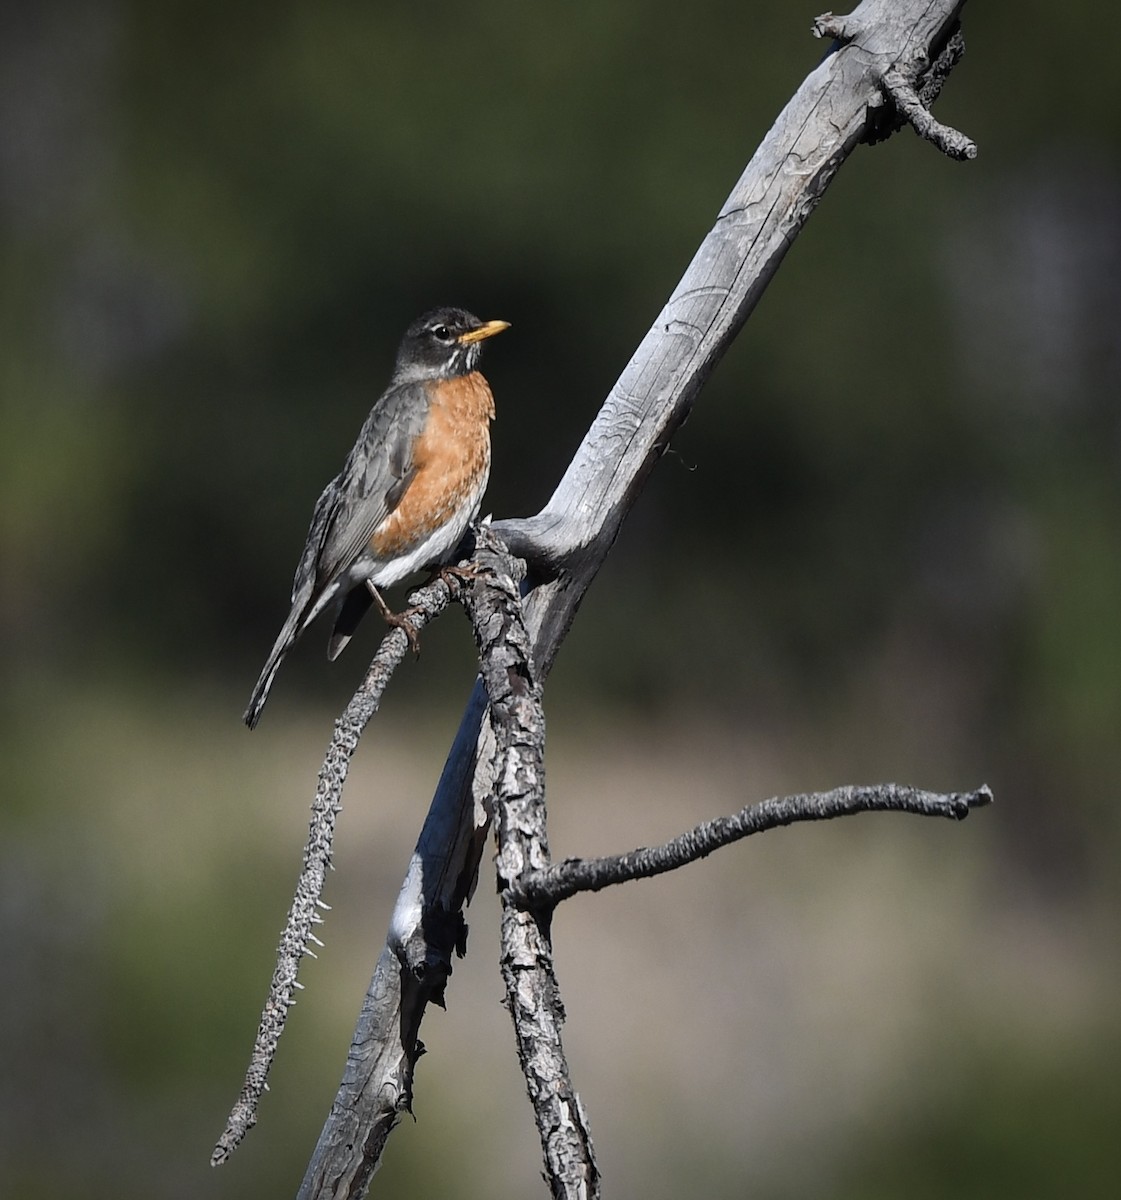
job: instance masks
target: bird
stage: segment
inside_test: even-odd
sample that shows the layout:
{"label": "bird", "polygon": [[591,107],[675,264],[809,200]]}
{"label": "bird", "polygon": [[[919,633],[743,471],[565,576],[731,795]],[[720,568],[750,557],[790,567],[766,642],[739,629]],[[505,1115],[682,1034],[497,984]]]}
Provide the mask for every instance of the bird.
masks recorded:
{"label": "bird", "polygon": [[307,627],[333,602],[337,613],[327,649],[332,662],[349,641],[366,609],[374,602],[390,624],[402,625],[401,616],[392,613],[378,592],[417,571],[440,566],[456,547],[477,515],[489,477],[491,458],[489,425],[495,414],[492,391],[478,368],[484,341],[509,328],[509,321],[483,321],[460,307],[440,307],[429,311],[409,325],[399,345],[390,383],[372,408],[339,474],[326,486],[315,505],[306,542],[292,581],[291,607],[255,685],[243,718],[250,730],[256,727],[282,660]]}

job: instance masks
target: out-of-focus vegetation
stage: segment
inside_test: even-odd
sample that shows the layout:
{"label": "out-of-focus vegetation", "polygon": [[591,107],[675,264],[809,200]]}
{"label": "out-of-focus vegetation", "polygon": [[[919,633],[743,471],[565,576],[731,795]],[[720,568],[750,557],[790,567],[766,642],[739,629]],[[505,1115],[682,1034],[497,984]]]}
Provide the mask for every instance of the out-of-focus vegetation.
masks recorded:
{"label": "out-of-focus vegetation", "polygon": [[[237,718],[278,623],[313,501],[351,444],[408,321],[432,303],[459,303],[515,326],[486,356],[499,407],[489,509],[502,516],[536,511],[774,115],[823,50],[807,34],[813,10],[774,4],[385,5],[43,0],[0,15],[0,652],[3,656],[0,920],[6,945],[0,1004],[0,1192],[31,1198],[291,1194],[334,1089],[363,985],[472,669],[463,620],[448,616],[396,683],[347,794],[327,950],[283,1045],[260,1127],[222,1173],[204,1165],[242,1071],[291,882],[321,746],[377,635],[374,626],[331,668],[316,630],[286,663],[260,730],[250,739]],[[848,162],[647,489],[581,612],[549,687],[556,852],[620,849],[772,792],[891,777],[939,788],[991,783],[999,804],[958,828],[869,821],[780,835],[630,894],[578,902],[556,922],[573,1066],[615,1195],[1117,1195],[1119,783],[1121,756],[1121,145],[1099,2],[1063,8],[966,6],[967,53],[937,109],[981,144],[976,163],[955,166],[907,133]],[[415,1126],[400,1130],[374,1194],[522,1196],[535,1185],[537,1150],[498,1003],[489,885],[472,910],[472,952],[426,1030]]]}

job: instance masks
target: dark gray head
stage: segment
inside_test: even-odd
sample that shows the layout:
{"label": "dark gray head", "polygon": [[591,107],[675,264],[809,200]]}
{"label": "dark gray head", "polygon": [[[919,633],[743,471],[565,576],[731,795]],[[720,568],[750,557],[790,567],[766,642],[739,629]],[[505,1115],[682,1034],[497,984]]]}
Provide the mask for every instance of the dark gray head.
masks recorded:
{"label": "dark gray head", "polygon": [[469,373],[476,368],[481,353],[483,341],[509,327],[509,322],[496,320],[484,322],[465,310],[453,307],[441,307],[428,312],[410,325],[398,349],[395,371],[395,378],[450,377]]}

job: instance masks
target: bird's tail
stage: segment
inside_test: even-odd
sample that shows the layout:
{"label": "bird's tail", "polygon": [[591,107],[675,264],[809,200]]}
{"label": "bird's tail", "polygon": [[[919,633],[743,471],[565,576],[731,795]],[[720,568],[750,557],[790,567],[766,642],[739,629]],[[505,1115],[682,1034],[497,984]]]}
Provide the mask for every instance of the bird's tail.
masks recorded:
{"label": "bird's tail", "polygon": [[296,640],[304,626],[302,606],[294,605],[279,634],[271,650],[250,698],[248,706],[243,716],[244,721],[250,730],[255,728],[265,705],[274,679],[285,656]]}
{"label": "bird's tail", "polygon": [[360,621],[373,602],[369,589],[361,586],[350,589],[338,610],[333,629],[328,645],[328,660],[334,661],[352,638]]}

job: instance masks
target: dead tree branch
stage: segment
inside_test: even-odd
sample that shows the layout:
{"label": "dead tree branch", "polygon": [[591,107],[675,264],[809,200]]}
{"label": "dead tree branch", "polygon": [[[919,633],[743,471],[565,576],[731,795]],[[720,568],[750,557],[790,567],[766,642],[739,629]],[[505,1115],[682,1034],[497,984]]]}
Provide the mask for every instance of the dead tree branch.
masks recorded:
{"label": "dead tree branch", "polygon": [[702,859],[716,850],[754,834],[803,821],[820,821],[862,812],[891,811],[961,820],[973,809],[991,804],[993,795],[986,785],[969,793],[937,794],[894,783],[864,787],[841,787],[827,792],[772,798],[743,809],[738,813],[704,822],[658,848],[640,848],[624,854],[591,859],[569,859],[521,876],[512,886],[512,898],[519,905],[537,911],[551,912],[559,903],[581,892],[593,891],[637,879],[650,878]]}
{"label": "dead tree branch", "polygon": [[[917,80],[920,73],[919,64],[912,63],[909,67],[901,65],[891,68],[883,77],[883,88],[899,116],[911,124],[918,135],[929,141],[949,157],[959,160],[974,159],[977,154],[977,145],[964,134],[936,120],[931,113],[922,93],[917,88]],[[958,45],[964,46],[959,34]]]}
{"label": "dead tree branch", "polygon": [[[883,73],[880,94],[869,99],[869,126],[864,139],[870,144],[881,142],[909,122],[918,135],[929,141],[949,157],[958,160],[974,159],[977,154],[976,144],[962,133],[937,121],[929,111],[950,73],[964,55],[964,40],[960,26],[955,19],[930,46],[915,44]],[[843,45],[866,46],[869,27],[859,11],[844,18],[828,13],[816,18],[812,30],[815,36],[832,38]]]}
{"label": "dead tree branch", "polygon": [[[327,908],[321,899],[327,871],[331,868],[333,838],[350,761],[366,726],[378,710],[383,692],[409,647],[406,631],[395,627],[383,639],[360,686],[337,721],[319,774],[297,887],[278,946],[276,964],[242,1089],[212,1154],[212,1165],[222,1164],[256,1121],[258,1105],[291,1007],[296,1003],[295,991],[303,986],[296,980],[299,964],[305,954],[315,955],[307,943],[322,945],[312,928],[323,921],[317,910]],[[449,606],[454,579],[450,582],[441,579],[414,594],[408,618],[415,634]]]}
{"label": "dead tree branch", "polygon": [[495,521],[495,531],[516,555],[527,560],[534,589],[526,601],[537,669],[546,675],[584,593],[598,571],[652,469],[691,410],[698,393],[755,306],[783,258],[846,158],[881,124],[885,76],[900,63],[911,73],[916,63],[937,61],[955,26],[964,0],[864,0],[851,15],[841,19],[848,41],[837,45],[802,83],[759,146],[674,291],[615,384],[547,505],[534,517]]}
{"label": "dead tree branch", "polygon": [[[838,47],[808,75],[763,140],[678,285],[613,388],[547,505],[535,517],[494,522],[494,531],[530,568],[525,610],[537,683],[542,685],[584,594],[600,567],[651,471],[690,410],[700,389],[758,301],[785,254],[844,160],[865,137],[876,106],[881,104],[883,77],[897,61],[911,61],[920,47],[932,58],[958,18],[962,0],[864,0],[853,15],[863,29],[860,42]],[[373,1064],[381,1057],[397,1063],[415,1060],[415,1048],[406,1044],[419,1026],[419,1014],[400,1020],[401,985],[391,978],[392,956],[382,954],[356,1029],[344,1077],[301,1187],[300,1199],[362,1195],[358,1182],[372,1174],[384,1137],[399,1113],[387,1117],[387,1090]],[[452,833],[453,841],[424,851],[438,861],[460,862],[473,883],[472,854],[481,854],[480,826],[464,819],[490,790],[493,741],[482,685],[476,685],[425,823]],[[424,922],[413,908],[417,950],[409,961],[440,960],[440,948],[423,945]],[[428,878],[419,844],[408,878]],[[400,901],[391,926],[389,946],[400,945]],[[448,897],[437,887],[426,898],[441,906]],[[471,888],[458,887],[453,894],[466,897]],[[407,1105],[408,1088],[397,1095]]]}
{"label": "dead tree branch", "polygon": [[[352,1042],[342,1082],[300,1189],[300,1198],[363,1196],[390,1130],[411,1102],[412,1067],[422,1048],[417,1033],[428,1001],[440,1003],[454,952],[464,947],[463,909],[474,887],[487,825],[486,802],[495,793],[506,795],[509,814],[535,790],[510,763],[526,764],[517,732],[524,702],[542,686],[576,611],[653,468],[846,157],[877,128],[886,92],[901,112],[911,103],[892,72],[929,104],[916,64],[940,63],[964,0],[866,0],[837,26],[845,39],[807,76],[755,153],[681,280],[617,381],[550,500],[534,518],[495,522],[494,531],[529,568],[524,618],[530,648],[505,684],[493,679],[496,729],[487,715],[487,696],[480,682],[472,694],[409,868]],[[535,940],[526,968],[544,972],[542,994],[555,987],[548,961],[548,924],[511,907],[521,869],[510,875],[505,919]],[[503,840],[503,854],[526,859],[535,868],[548,869],[546,842],[532,827]],[[585,1196],[599,1194],[590,1144],[573,1159],[585,1165]],[[297,923],[296,962],[308,940]],[[263,1020],[264,1041],[276,1045]],[[573,1092],[571,1112],[580,1112]]]}
{"label": "dead tree branch", "polygon": [[518,1054],[542,1144],[546,1177],[556,1200],[575,1200],[599,1194],[599,1176],[585,1113],[574,1088],[560,1036],[564,1013],[554,969],[548,916],[514,904],[511,891],[525,874],[548,869],[550,859],[546,827],[544,750],[545,720],[517,587],[504,565],[509,560],[502,545],[490,537],[477,557],[491,577],[488,585],[470,590],[463,598],[474,627],[495,742],[494,822],[497,845],[496,869],[502,902],[500,965],[517,1042]]}

